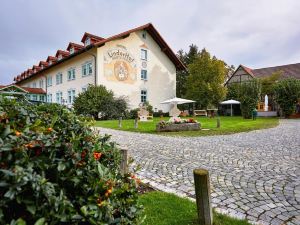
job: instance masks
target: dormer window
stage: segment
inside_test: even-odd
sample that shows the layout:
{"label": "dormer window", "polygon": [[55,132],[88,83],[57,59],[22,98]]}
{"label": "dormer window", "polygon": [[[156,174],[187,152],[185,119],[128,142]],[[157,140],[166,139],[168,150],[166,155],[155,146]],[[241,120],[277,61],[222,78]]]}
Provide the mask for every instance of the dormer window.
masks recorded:
{"label": "dormer window", "polygon": [[91,44],[91,42],[90,37],[87,37],[85,41],[85,46],[87,46]]}
{"label": "dormer window", "polygon": [[49,64],[50,65],[52,65],[52,61],[50,59]]}
{"label": "dormer window", "polygon": [[33,73],[36,73],[36,69],[35,70],[34,68]]}
{"label": "dormer window", "polygon": [[73,54],[75,51],[73,46],[70,50],[70,54]]}
{"label": "dormer window", "polygon": [[61,54],[58,56],[58,60],[61,60],[62,59],[62,55]]}
{"label": "dormer window", "polygon": [[41,65],[41,69],[44,69],[44,65]]}

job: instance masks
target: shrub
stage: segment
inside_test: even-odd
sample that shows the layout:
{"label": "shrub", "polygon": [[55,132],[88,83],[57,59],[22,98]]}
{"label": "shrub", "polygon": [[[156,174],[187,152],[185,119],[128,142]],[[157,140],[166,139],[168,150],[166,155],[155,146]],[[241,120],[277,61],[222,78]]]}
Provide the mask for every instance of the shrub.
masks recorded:
{"label": "shrub", "polygon": [[259,80],[258,80],[255,79],[250,81],[242,83],[240,87],[240,96],[238,100],[241,102],[241,112],[243,117],[247,119],[251,118],[252,116],[252,111],[256,108],[260,98],[261,88],[261,84]]}
{"label": "shrub", "polygon": [[21,224],[45,224],[139,224],[141,208],[137,203],[137,181],[128,174],[122,175],[119,170],[120,154],[114,143],[110,143],[108,136],[101,137],[93,132],[86,123],[65,108],[56,104],[35,106],[0,98],[0,105],[0,224],[13,224],[17,221]]}
{"label": "shrub", "polygon": [[124,96],[116,98],[111,90],[107,90],[105,86],[101,85],[97,86],[90,85],[86,91],[81,93],[76,97],[73,105],[75,110],[76,114],[91,115],[95,119],[116,119],[121,116],[125,115],[127,107],[127,100]]}
{"label": "shrub", "polygon": [[274,91],[275,95],[275,99],[276,101],[280,106],[285,117],[286,116],[287,117],[292,114],[295,110],[296,104],[298,100],[300,97],[300,81],[294,78],[290,78],[288,79],[282,80],[275,84]]}

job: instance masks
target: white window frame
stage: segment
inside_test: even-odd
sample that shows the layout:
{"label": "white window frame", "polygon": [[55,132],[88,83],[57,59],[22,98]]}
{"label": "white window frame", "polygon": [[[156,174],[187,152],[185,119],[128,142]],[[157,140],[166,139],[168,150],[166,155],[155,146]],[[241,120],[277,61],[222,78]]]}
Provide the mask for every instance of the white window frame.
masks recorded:
{"label": "white window frame", "polygon": [[39,87],[43,89],[44,87],[44,81],[45,80],[41,79],[39,81]]}
{"label": "white window frame", "polygon": [[69,50],[70,54],[73,54],[75,51],[74,47],[70,48],[70,52]]}
{"label": "white window frame", "polygon": [[36,82],[33,82],[32,87],[35,88],[36,88]]}
{"label": "white window frame", "polygon": [[145,89],[141,89],[140,94],[141,99],[141,103],[143,103],[147,102],[148,98],[148,91]]}
{"label": "white window frame", "polygon": [[91,44],[91,40],[90,37],[87,37],[85,40],[85,46],[87,46]]}
{"label": "white window frame", "polygon": [[61,104],[62,104],[63,95],[61,91],[57,91],[56,94],[56,103]]}
{"label": "white window frame", "polygon": [[67,76],[68,80],[69,81],[77,79],[76,78],[75,72],[76,74],[75,69],[76,68],[69,68],[68,72],[67,73],[68,78]]}
{"label": "white window frame", "polygon": [[63,76],[61,72],[60,72],[56,74],[56,85],[62,84],[63,82]]}
{"label": "white window frame", "polygon": [[47,94],[47,101],[48,103],[52,103],[52,94]]}
{"label": "white window frame", "polygon": [[47,79],[47,87],[53,86],[52,85],[53,82],[52,81],[52,76],[48,76]]}
{"label": "white window frame", "polygon": [[145,49],[141,49],[141,59],[147,61],[148,59],[148,51]]}
{"label": "white window frame", "polygon": [[[82,77],[85,77],[93,74],[93,63],[91,61],[84,63],[82,66]],[[86,75],[85,73],[86,70]]]}
{"label": "white window frame", "polygon": [[[147,70],[143,69],[141,71],[141,80],[147,81],[148,79],[148,74]],[[143,73],[144,72],[146,73]]]}
{"label": "white window frame", "polygon": [[58,60],[61,60],[62,59],[62,55],[60,55],[62,54],[58,55]]}
{"label": "white window frame", "polygon": [[69,89],[68,92],[68,102],[69,104],[73,104],[76,94],[76,89]]}

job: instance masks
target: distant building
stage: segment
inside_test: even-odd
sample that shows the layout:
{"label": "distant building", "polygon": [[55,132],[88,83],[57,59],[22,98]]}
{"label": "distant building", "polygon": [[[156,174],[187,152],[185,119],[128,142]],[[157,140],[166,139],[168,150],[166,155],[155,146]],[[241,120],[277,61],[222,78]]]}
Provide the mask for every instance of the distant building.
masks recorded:
{"label": "distant building", "polygon": [[142,102],[149,101],[152,106],[158,110],[168,111],[168,106],[159,104],[165,100],[176,96],[176,70],[185,70],[185,67],[161,36],[152,24],[147,24],[107,38],[100,37],[87,33],[84,34],[81,40],[82,44],[78,44],[70,42],[65,50],[58,50],[54,56],[48,56],[46,60],[40,62],[14,78],[15,83],[20,87],[40,88],[45,91],[46,97],[45,101],[68,105],[71,106],[76,96],[81,92],[86,90],[89,84],[95,85],[103,85],[114,92],[118,96],[127,96],[129,100],[129,104],[130,108],[136,108]]}
{"label": "distant building", "polygon": [[238,67],[228,80],[227,79],[226,85],[229,85],[233,83],[239,83],[250,80],[254,78],[264,78],[270,76],[275,73],[280,72],[281,75],[281,79],[289,78],[292,77],[298,79],[300,79],[300,63],[295,63],[297,64],[292,64],[279,66],[263,68],[256,69],[252,69],[248,67],[241,65]]}
{"label": "distant building", "polygon": [[[240,83],[249,81],[255,78],[265,78],[270,76],[274,74],[275,73],[280,73],[280,79],[293,78],[300,79],[300,63],[295,63],[297,64],[291,64],[271,67],[255,69],[252,69],[248,67],[241,65],[240,65],[230,77],[227,81],[225,85],[228,86],[235,83]],[[270,96],[272,95],[268,96],[268,106],[266,107],[264,101],[265,103],[265,96],[261,96],[261,101],[257,107],[260,116],[266,115],[269,116],[273,115],[273,116],[277,115],[278,107],[272,96]]]}
{"label": "distant building", "polygon": [[2,96],[6,96],[18,98],[18,97],[22,96],[28,100],[30,101],[37,102],[45,102],[46,98],[46,92],[41,88],[37,88],[21,87],[17,85],[13,84],[5,86],[1,85],[0,86],[0,95]]}

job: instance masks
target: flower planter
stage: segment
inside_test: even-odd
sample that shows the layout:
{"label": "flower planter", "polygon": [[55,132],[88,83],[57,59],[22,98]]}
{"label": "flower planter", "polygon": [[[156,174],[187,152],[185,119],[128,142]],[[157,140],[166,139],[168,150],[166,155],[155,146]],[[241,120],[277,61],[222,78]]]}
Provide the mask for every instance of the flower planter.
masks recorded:
{"label": "flower planter", "polygon": [[185,131],[195,131],[200,130],[201,125],[199,124],[201,123],[183,123],[177,124],[173,123],[171,124],[166,124],[162,126],[163,125],[157,124],[156,127],[156,131],[159,132],[168,132]]}

